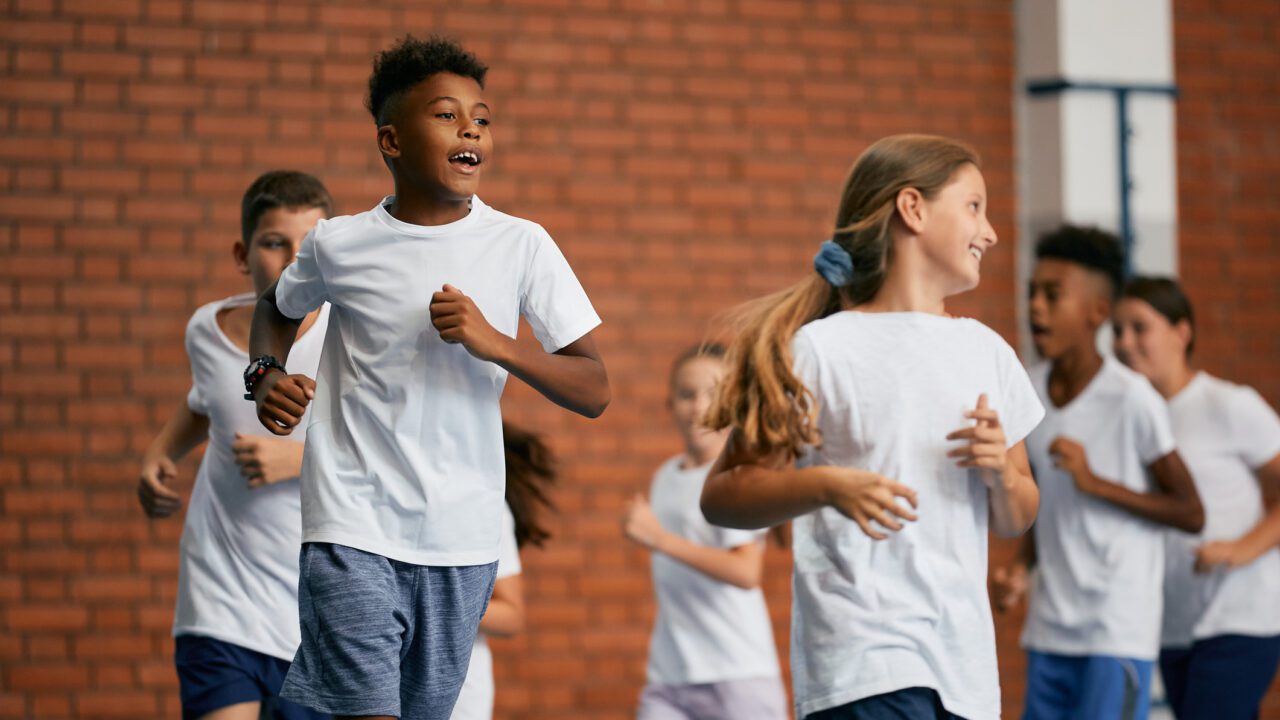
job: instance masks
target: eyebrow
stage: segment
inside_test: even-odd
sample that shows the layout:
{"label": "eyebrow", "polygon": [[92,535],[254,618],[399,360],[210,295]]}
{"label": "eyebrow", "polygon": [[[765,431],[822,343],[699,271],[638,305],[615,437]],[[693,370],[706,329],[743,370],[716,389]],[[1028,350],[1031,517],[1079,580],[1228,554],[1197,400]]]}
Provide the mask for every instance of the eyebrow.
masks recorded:
{"label": "eyebrow", "polygon": [[[452,101],[461,105],[461,101],[454,97],[450,96],[439,96],[430,100],[428,104],[433,104],[439,101]],[[477,102],[474,107],[477,108],[483,108],[486,110],[490,110],[489,106],[483,102]]]}

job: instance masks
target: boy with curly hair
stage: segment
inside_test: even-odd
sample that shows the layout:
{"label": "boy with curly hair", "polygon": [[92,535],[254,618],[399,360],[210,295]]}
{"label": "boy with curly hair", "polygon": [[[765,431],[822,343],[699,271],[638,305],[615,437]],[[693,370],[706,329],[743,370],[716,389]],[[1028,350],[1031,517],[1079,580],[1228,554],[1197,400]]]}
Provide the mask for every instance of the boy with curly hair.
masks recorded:
{"label": "boy with curly hair", "polygon": [[[499,400],[509,372],[558,404],[588,417],[601,415],[610,400],[607,376],[590,332],[601,322],[560,250],[541,226],[491,209],[475,195],[481,175],[493,156],[492,110],[482,94],[486,67],[451,40],[407,37],[375,58],[367,102],[377,127],[377,145],[394,179],[395,192],[369,211],[320,223],[304,243],[296,261],[258,301],[245,380],[261,422],[276,434],[289,434],[312,405],[301,480],[303,536],[299,596],[302,642],[281,694],[294,701],[340,717],[447,720],[463,683],[476,630],[494,583],[504,506],[503,438]],[[332,311],[317,381],[286,372],[277,359],[286,356],[299,319],[327,300]],[[517,344],[514,340],[521,315],[529,322],[542,348]]]}

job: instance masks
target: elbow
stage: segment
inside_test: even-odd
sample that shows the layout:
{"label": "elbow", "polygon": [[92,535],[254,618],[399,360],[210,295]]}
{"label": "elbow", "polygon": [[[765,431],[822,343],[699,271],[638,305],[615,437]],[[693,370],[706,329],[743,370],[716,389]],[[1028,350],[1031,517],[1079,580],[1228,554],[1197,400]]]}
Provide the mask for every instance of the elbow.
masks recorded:
{"label": "elbow", "polygon": [[1199,533],[1203,530],[1205,523],[1205,513],[1202,505],[1197,499],[1194,504],[1185,514],[1184,521],[1180,528],[1186,532],[1195,534]]}
{"label": "elbow", "polygon": [[579,414],[591,419],[599,418],[605,411],[612,401],[611,390],[607,379],[600,383],[600,387],[593,393],[593,397],[589,398],[578,410]]}
{"label": "elbow", "polygon": [[744,571],[740,576],[731,582],[735,586],[744,590],[753,590],[759,588],[762,582],[762,578],[763,572],[761,568]]}

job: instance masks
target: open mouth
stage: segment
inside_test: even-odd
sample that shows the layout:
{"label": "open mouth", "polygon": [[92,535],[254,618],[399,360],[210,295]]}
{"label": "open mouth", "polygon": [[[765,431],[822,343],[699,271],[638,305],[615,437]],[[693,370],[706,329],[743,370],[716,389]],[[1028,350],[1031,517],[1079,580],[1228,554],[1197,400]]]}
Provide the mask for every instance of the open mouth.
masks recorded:
{"label": "open mouth", "polygon": [[969,254],[973,257],[980,262],[982,259],[984,252],[982,248],[976,245],[969,245]]}
{"label": "open mouth", "polygon": [[1046,337],[1049,333],[1049,329],[1043,325],[1033,322],[1030,325],[1030,331],[1033,338],[1041,338]]}
{"label": "open mouth", "polygon": [[477,152],[470,150],[464,150],[451,155],[448,160],[451,166],[463,172],[473,172],[482,162],[481,156]]}

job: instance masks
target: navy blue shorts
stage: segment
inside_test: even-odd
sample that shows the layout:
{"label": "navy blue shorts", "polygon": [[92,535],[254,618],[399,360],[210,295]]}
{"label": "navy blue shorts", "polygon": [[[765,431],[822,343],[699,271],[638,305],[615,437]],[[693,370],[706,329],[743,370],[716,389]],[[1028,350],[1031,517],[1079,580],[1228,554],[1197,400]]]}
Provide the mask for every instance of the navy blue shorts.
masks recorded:
{"label": "navy blue shorts", "polygon": [[840,706],[807,715],[805,720],[963,720],[958,716],[947,712],[943,706],[939,694],[932,688],[914,687],[865,698]]}
{"label": "navy blue shorts", "polygon": [[291,663],[287,661],[229,643],[201,636],[181,635],[175,638],[175,662],[180,684],[180,695],[184,720],[194,720],[227,706],[254,701],[260,702],[263,708],[261,717],[273,720],[325,720],[327,716],[279,698],[282,683]]}
{"label": "navy blue shorts", "polygon": [[299,602],[302,643],[283,685],[282,696],[302,705],[340,716],[391,716],[407,720],[449,720],[465,678],[478,628],[493,589],[498,564],[454,567],[414,565],[337,544],[305,543],[300,556]]}
{"label": "navy blue shorts", "polygon": [[1100,655],[1070,656],[1028,651],[1026,695],[1023,720],[1076,720],[1082,718],[1093,720],[1144,720],[1149,714],[1151,677],[1154,661]]}
{"label": "navy blue shorts", "polygon": [[1235,635],[1221,635],[1197,641],[1188,649],[1165,649],[1161,654],[1160,667],[1170,705],[1178,720],[1254,720],[1259,717],[1259,709],[1280,664],[1280,636],[1258,637]]}

